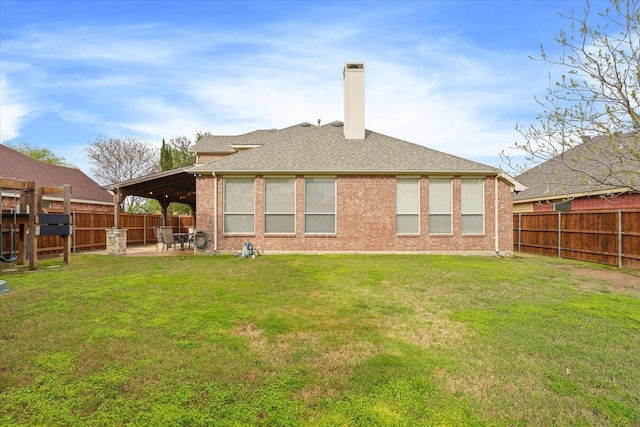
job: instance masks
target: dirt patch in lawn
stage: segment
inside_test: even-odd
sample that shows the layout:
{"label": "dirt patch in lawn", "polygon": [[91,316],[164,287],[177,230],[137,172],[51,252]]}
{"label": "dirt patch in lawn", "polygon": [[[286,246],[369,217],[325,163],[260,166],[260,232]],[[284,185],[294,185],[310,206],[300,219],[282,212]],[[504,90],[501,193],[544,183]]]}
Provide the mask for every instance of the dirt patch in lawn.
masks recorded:
{"label": "dirt patch in lawn", "polygon": [[640,296],[640,276],[639,272],[620,270],[621,271],[593,269],[575,266],[569,269],[571,273],[581,278],[581,287],[592,290],[606,290],[614,292],[618,292]]}

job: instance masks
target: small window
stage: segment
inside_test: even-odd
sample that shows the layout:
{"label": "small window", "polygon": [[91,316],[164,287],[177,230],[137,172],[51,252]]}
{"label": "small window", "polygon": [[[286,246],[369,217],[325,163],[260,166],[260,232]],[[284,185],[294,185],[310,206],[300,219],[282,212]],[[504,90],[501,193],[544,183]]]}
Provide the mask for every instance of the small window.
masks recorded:
{"label": "small window", "polygon": [[396,182],[397,183],[396,192],[396,225],[398,234],[419,234],[420,225],[419,216],[420,203],[419,199],[420,195],[419,179],[398,178]]}
{"label": "small window", "polygon": [[554,210],[557,211],[571,211],[572,207],[572,201],[565,201],[567,202],[555,203],[554,204]]}
{"label": "small window", "polygon": [[307,178],[305,181],[305,233],[320,234],[335,234],[336,226],[336,182],[334,178]]}
{"label": "small window", "polygon": [[225,178],[224,183],[224,223],[223,228],[225,233],[235,233],[250,234],[254,233],[254,178]]}
{"label": "small window", "polygon": [[429,178],[429,232],[433,234],[452,234],[452,180],[449,178]]}
{"label": "small window", "polygon": [[269,178],[265,180],[265,233],[295,233],[295,178]]}

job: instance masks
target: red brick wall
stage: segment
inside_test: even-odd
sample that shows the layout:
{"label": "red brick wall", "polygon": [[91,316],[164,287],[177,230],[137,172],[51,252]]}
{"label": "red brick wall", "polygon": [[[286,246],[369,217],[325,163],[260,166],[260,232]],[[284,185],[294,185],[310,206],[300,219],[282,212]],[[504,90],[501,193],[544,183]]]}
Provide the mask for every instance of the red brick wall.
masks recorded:
{"label": "red brick wall", "polygon": [[[599,196],[588,196],[574,199],[572,202],[571,211],[585,210],[610,209],[636,209],[640,208],[640,193],[634,193],[632,194],[626,193],[613,198],[608,197],[604,198]],[[544,203],[542,204],[534,204],[534,212],[541,212],[554,211],[554,203]]]}
{"label": "red brick wall", "polygon": [[[495,236],[495,179],[491,177],[485,179],[485,233],[481,235],[461,235],[460,177],[453,178],[453,198],[454,202],[453,217],[454,229],[451,235],[429,235],[428,226],[428,176],[420,179],[421,194],[420,207],[420,235],[400,236],[396,234],[396,178],[392,176],[338,176],[336,185],[337,223],[335,235],[304,235],[304,177],[296,176],[296,233],[284,236],[264,235],[264,177],[258,176],[255,181],[255,233],[248,235],[226,235],[222,234],[223,200],[223,178],[218,177],[217,216],[218,251],[239,251],[246,240],[263,251],[358,252],[374,251],[385,252],[485,252],[494,253],[496,245]],[[196,229],[206,231],[214,239],[214,199],[213,188],[214,176],[197,177],[197,198]],[[512,199],[509,185],[499,180],[499,248],[503,254],[510,255],[512,251]]]}
{"label": "red brick wall", "polygon": [[623,194],[613,198],[604,198],[596,196],[580,198],[581,199],[575,199],[572,203],[572,210],[610,209],[633,209],[640,208],[640,193],[633,194]]}

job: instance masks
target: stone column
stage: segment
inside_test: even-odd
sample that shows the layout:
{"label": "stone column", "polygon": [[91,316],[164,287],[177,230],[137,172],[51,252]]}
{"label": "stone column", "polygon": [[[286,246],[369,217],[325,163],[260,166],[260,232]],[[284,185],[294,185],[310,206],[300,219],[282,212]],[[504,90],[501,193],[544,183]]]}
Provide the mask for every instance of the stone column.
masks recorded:
{"label": "stone column", "polygon": [[127,229],[109,228],[111,229],[106,229],[106,247],[108,255],[126,255],[127,241]]}

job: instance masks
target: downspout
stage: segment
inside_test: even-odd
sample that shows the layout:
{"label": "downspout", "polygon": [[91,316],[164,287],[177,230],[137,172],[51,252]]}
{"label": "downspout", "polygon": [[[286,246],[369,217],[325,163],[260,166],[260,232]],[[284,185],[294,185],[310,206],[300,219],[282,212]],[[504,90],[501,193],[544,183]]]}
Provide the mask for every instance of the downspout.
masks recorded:
{"label": "downspout", "polygon": [[214,198],[213,196],[214,204],[214,223],[213,240],[214,238],[213,245],[213,249],[214,253],[217,253],[218,245],[218,208],[217,197],[218,191],[217,193],[218,182],[217,175],[213,174],[214,180]]}
{"label": "downspout", "polygon": [[494,182],[494,199],[495,197],[494,205],[495,211],[494,215],[495,229],[495,249],[496,255],[500,255],[499,242],[499,204],[498,206],[499,201],[498,192],[499,188],[498,183],[498,176],[496,176]]}

